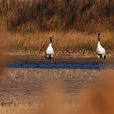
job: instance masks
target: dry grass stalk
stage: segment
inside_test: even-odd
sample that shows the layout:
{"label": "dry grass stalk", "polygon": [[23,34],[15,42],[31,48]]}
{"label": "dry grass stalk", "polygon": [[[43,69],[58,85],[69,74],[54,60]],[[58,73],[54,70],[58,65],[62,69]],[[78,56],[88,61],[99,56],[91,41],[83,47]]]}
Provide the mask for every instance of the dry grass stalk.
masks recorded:
{"label": "dry grass stalk", "polygon": [[[93,54],[94,54],[96,49],[98,37],[96,32],[96,34],[90,34],[79,32],[74,31],[70,31],[65,33],[63,32],[39,32],[27,34],[22,35],[18,34],[16,34],[12,35],[12,41],[13,41],[10,47],[10,52],[15,52],[19,53],[20,52],[26,54],[32,54],[32,55],[36,54],[36,55],[44,53],[42,54],[44,54],[46,49],[49,44],[49,38],[50,34],[52,34],[54,35],[53,42],[53,47],[55,51],[55,54],[75,53],[88,54],[86,53]],[[101,43],[105,49],[106,49],[107,53],[113,51],[114,47],[114,38],[113,33],[109,32],[104,32],[106,33],[101,33]]]}
{"label": "dry grass stalk", "polygon": [[[52,30],[70,30],[72,29],[80,31],[87,31],[92,33],[100,31],[109,30],[113,30],[114,19],[113,18],[113,11],[114,1],[112,0],[103,0],[105,1],[99,0],[64,0],[55,0],[57,1],[49,0],[1,0],[0,3],[0,8],[1,16],[5,21],[7,25],[8,30],[16,32],[16,31],[21,32],[33,32],[37,30],[41,31]],[[30,23],[32,23],[32,24],[28,24]]]}

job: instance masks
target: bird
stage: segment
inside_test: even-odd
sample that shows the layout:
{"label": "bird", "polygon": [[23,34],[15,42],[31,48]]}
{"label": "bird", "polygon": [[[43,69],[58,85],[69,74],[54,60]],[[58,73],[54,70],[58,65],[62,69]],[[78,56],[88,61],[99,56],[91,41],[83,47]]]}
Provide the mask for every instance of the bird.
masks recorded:
{"label": "bird", "polygon": [[46,58],[50,60],[51,61],[54,57],[54,49],[52,47],[52,41],[53,35],[51,35],[50,38],[50,43],[47,49],[46,50],[46,55],[45,53]]}
{"label": "bird", "polygon": [[103,58],[106,59],[106,53],[105,49],[101,46],[100,41],[100,32],[98,32],[98,41],[96,51],[97,54],[99,59]]}

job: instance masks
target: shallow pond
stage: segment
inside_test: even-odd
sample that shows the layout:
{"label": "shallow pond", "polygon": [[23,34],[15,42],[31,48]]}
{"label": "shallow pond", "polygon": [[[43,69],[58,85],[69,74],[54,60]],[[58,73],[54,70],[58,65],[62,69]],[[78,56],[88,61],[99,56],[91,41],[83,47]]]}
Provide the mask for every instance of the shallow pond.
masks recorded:
{"label": "shallow pond", "polygon": [[6,66],[9,68],[33,68],[48,69],[102,69],[107,68],[111,67],[109,68],[114,68],[114,63],[109,63],[95,62],[91,63],[93,62],[51,62],[53,63],[49,62],[10,62],[12,63],[8,63]]}

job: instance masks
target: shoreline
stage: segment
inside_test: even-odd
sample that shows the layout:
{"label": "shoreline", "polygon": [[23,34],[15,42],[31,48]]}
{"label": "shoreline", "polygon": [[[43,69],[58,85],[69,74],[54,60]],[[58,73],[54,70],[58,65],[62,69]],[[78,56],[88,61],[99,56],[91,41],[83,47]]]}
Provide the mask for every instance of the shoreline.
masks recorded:
{"label": "shoreline", "polygon": [[[98,59],[97,56],[78,56],[64,55],[55,55],[53,61],[54,62],[114,62],[114,56],[108,56],[107,54],[107,57],[104,61],[103,57],[102,59]],[[17,55],[13,54],[15,55],[7,55],[8,59],[8,61],[18,62],[16,61],[21,62],[21,61],[28,62],[49,62],[49,60],[44,57],[46,56],[38,55]]]}

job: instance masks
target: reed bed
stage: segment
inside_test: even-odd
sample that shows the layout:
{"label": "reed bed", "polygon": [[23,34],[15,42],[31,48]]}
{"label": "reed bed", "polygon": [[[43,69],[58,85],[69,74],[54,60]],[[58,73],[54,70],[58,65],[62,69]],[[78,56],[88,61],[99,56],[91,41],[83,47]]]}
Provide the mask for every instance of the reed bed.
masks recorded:
{"label": "reed bed", "polygon": [[97,43],[97,31],[102,32],[101,35],[101,41],[102,45],[106,48],[107,52],[113,52],[114,48],[114,31],[113,33],[114,27],[114,20],[113,16],[114,10],[113,12],[114,1],[112,0],[79,0],[55,0],[57,1],[51,0],[0,0],[0,25],[2,21],[3,21],[7,31],[8,31],[12,34],[9,36],[12,42],[10,46],[9,47],[9,51],[22,54],[22,53],[29,54],[44,54],[45,51],[49,43],[49,38],[50,34],[54,34],[53,45],[54,49],[56,53],[56,54],[75,53],[80,53],[81,55],[94,53]]}
{"label": "reed bed", "polygon": [[5,21],[7,28],[9,31],[18,32],[35,32],[36,30],[40,31],[44,31],[51,30],[51,31],[56,30],[66,31],[69,30],[86,31],[92,33],[100,31],[107,30],[107,29],[111,31],[114,30],[114,16],[113,18],[114,10],[113,12],[114,1],[112,0],[79,0],[52,0],[0,0],[0,17]]}
{"label": "reed bed", "polygon": [[[79,32],[74,31],[70,31],[68,32],[40,32],[24,34],[25,35],[19,34],[13,34],[11,38],[12,42],[9,48],[9,52],[13,52],[22,54],[29,54],[33,55],[38,54],[44,54],[49,44],[50,39],[49,38],[49,37],[52,33],[54,37],[53,40],[53,47],[55,51],[55,54],[71,54],[80,53],[82,55],[91,54],[95,54],[95,52],[97,45],[98,37],[97,33],[95,34],[91,34]],[[101,33],[101,43],[108,53],[112,54],[114,49],[114,34],[111,32],[104,32],[106,33]]]}

